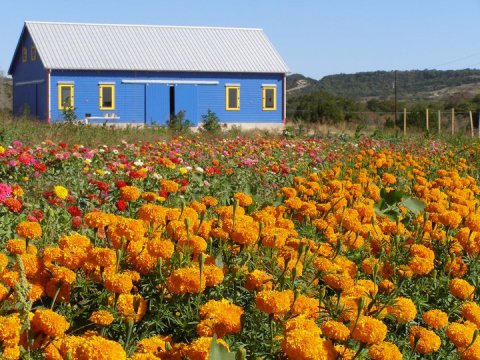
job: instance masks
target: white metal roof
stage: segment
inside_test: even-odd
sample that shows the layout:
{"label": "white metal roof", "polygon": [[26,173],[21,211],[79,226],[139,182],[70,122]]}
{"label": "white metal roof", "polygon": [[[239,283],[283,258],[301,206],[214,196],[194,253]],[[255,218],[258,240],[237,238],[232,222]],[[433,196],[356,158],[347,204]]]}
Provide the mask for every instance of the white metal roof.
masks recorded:
{"label": "white metal roof", "polygon": [[40,57],[46,69],[91,70],[173,71],[277,73],[287,73],[289,69],[261,29],[201,27],[156,26],[150,25],[126,25],[34,22],[27,21],[25,25],[35,44]]}

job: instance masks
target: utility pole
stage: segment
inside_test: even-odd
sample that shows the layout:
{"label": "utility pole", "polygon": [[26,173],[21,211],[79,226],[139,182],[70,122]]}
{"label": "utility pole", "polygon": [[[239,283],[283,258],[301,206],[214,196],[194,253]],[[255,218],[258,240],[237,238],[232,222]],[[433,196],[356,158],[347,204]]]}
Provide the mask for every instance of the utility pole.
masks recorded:
{"label": "utility pole", "polygon": [[397,102],[397,70],[395,70],[394,75],[394,95],[395,97],[394,102],[395,102],[394,106],[395,114],[394,123],[394,127],[395,129],[398,119]]}

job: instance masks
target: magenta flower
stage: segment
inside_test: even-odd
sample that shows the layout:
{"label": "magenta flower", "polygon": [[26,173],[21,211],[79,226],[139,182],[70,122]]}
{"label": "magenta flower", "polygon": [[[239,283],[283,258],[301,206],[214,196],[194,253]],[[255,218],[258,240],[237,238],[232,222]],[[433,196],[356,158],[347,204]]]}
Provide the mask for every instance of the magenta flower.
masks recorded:
{"label": "magenta flower", "polygon": [[7,198],[9,197],[12,192],[12,188],[8,185],[6,184],[0,183],[0,204],[4,203]]}

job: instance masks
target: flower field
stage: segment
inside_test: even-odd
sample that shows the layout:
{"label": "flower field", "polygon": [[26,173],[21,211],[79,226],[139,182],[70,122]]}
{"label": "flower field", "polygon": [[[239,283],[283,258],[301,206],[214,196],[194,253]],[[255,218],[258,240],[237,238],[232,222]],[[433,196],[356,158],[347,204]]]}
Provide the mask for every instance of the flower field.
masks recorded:
{"label": "flower field", "polygon": [[177,137],[167,141],[94,147],[51,142],[26,145],[19,141],[0,144],[0,349],[2,359],[193,359],[375,359],[480,359],[480,186],[480,144],[432,140],[352,138],[287,139],[261,136],[212,139],[197,136]]}

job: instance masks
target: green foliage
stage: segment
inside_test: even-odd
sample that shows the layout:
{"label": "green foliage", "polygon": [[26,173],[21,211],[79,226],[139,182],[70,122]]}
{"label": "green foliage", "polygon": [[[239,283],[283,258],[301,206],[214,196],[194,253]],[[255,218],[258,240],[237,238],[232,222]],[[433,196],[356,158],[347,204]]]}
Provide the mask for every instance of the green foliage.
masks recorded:
{"label": "green foliage", "polygon": [[209,360],[245,360],[246,354],[243,349],[239,349],[236,353],[230,352],[222,345],[217,342],[217,337],[218,336],[214,335],[210,345],[210,349]]}
{"label": "green foliage", "polygon": [[381,216],[384,216],[394,221],[398,221],[402,216],[401,207],[405,207],[408,211],[414,215],[420,214],[425,209],[425,203],[418,199],[412,197],[407,194],[397,190],[392,190],[388,191],[384,187],[380,192],[381,199],[373,206],[377,214]]}
{"label": "green foliage", "polygon": [[188,132],[191,126],[191,124],[189,120],[185,118],[185,111],[181,110],[176,115],[171,117],[168,123],[168,127],[171,132],[176,133],[183,133]]}
{"label": "green foliage", "polygon": [[[287,80],[287,89],[294,87],[297,81],[301,79],[308,81],[311,85],[294,92],[292,95],[303,95],[309,92],[324,91],[334,96],[347,97],[357,99],[361,99],[374,97],[383,98],[393,96],[394,90],[392,86],[395,76],[394,71],[376,71],[372,72],[363,72],[352,74],[339,74],[326,76],[317,81],[313,79],[306,78],[298,74],[291,75],[292,80]],[[473,85],[478,83],[478,77],[480,74],[480,70],[466,69],[464,70],[449,70],[445,71],[437,70],[423,70],[401,71],[397,71],[397,89],[398,95],[402,98],[414,98],[418,99],[424,94],[431,94],[436,91],[451,87],[451,88],[468,84]]]}
{"label": "green foliage", "polygon": [[321,91],[298,97],[289,98],[287,102],[287,117],[309,122],[324,123],[344,121],[344,120],[349,121],[357,118],[356,112],[360,109],[360,104],[352,100],[345,98],[338,98]]}
{"label": "green foliage", "polygon": [[76,108],[75,108],[71,106],[64,106],[63,111],[62,109],[63,120],[68,123],[73,123],[77,121],[78,119],[77,115],[76,114]]}
{"label": "green foliage", "polygon": [[218,117],[214,112],[209,109],[208,110],[207,114],[202,115],[202,124],[200,130],[209,133],[213,134],[218,133],[221,129],[221,127],[220,122]]}

